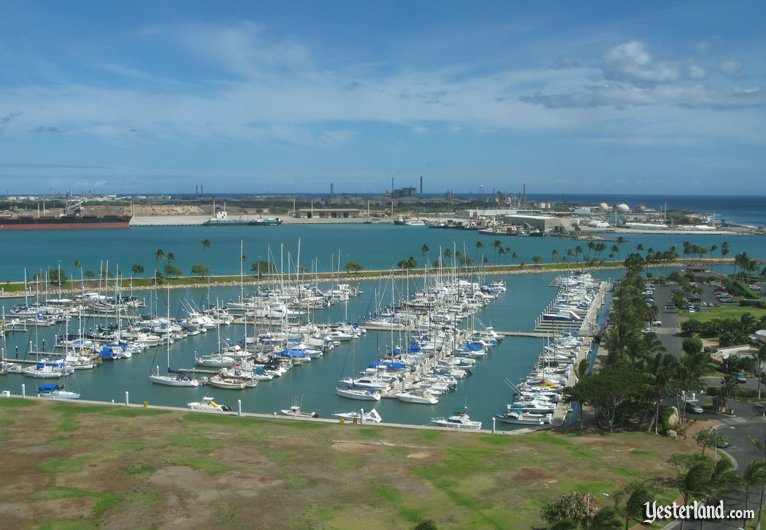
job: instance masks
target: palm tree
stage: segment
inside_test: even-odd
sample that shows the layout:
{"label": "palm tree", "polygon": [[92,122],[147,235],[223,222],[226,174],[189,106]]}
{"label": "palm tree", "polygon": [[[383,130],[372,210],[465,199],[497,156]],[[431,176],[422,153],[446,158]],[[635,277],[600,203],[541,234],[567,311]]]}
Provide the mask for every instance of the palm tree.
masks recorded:
{"label": "palm tree", "polygon": [[478,241],[475,243],[476,251],[476,260],[478,263],[479,259],[479,255],[482,248],[483,250],[484,245],[482,241]]}
{"label": "palm tree", "polygon": [[450,259],[450,264],[452,264],[453,260],[453,253],[451,249],[450,248],[446,248],[443,252],[444,257]]}
{"label": "palm tree", "polygon": [[155,259],[158,263],[164,259],[165,257],[165,252],[160,248],[155,251],[154,255]]}
{"label": "palm tree", "polygon": [[677,372],[677,367],[678,361],[674,355],[666,353],[657,353],[650,364],[649,371],[649,391],[654,402],[654,427],[655,434],[659,434],[660,412],[662,402],[668,395],[671,388],[676,382],[674,376]]}
{"label": "palm tree", "polygon": [[552,252],[552,261],[554,262],[558,262],[560,257],[559,252],[557,249],[553,249]]}
{"label": "palm tree", "polygon": [[168,252],[166,256],[166,258],[169,264],[175,261],[176,257],[174,253],[172,252]]}
{"label": "palm tree", "polygon": [[204,239],[201,243],[203,248],[203,252],[207,249],[211,247],[211,243],[208,239]]}
{"label": "palm tree", "polygon": [[[766,486],[766,462],[759,460],[751,460],[748,464],[742,477],[743,481],[745,500],[745,510],[748,511],[749,496],[751,489],[758,486],[762,487]],[[745,522],[744,518],[742,526],[745,527]]]}
{"label": "palm tree", "polygon": [[721,271],[723,271],[723,260],[730,252],[730,247],[728,242],[725,241],[721,243],[720,250],[719,250],[722,262],[721,265]]}
{"label": "palm tree", "polygon": [[501,250],[503,250],[502,245],[502,241],[498,239],[495,239],[493,243],[493,247],[494,247],[496,254],[495,261],[497,264],[497,258],[500,253]]}
{"label": "palm tree", "polygon": [[643,481],[632,481],[624,486],[615,496],[615,504],[620,505],[620,511],[624,513],[625,517],[625,530],[629,528],[629,522],[631,518],[640,520],[644,514],[644,504],[652,502],[653,498],[652,490],[647,482]]}
{"label": "palm tree", "polygon": [[430,251],[430,249],[428,245],[427,244],[423,244],[421,247],[421,252],[425,255],[429,253]]}
{"label": "palm tree", "polygon": [[578,245],[578,246],[575,247],[574,251],[577,256],[583,255],[584,258],[584,251],[582,247]]}

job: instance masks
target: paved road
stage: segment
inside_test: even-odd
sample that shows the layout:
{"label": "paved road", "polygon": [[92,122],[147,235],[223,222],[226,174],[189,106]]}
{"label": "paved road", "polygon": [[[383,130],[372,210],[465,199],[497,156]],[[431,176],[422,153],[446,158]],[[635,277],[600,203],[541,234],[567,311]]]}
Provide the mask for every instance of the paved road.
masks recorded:
{"label": "paved road", "polygon": [[[704,417],[720,420],[721,427],[717,427],[717,432],[729,438],[730,446],[724,450],[718,449],[719,453],[726,454],[732,458],[739,472],[742,473],[750,460],[765,458],[763,454],[751,443],[750,438],[757,439],[762,445],[766,443],[766,421],[761,410],[748,403],[729,400],[728,404],[734,412],[732,416],[725,415],[705,414]],[[704,529],[713,530],[728,530],[741,528],[742,520],[727,520],[725,521],[704,521]],[[744,497],[743,493],[724,497],[726,510],[739,509],[745,509]],[[760,490],[750,495],[749,509],[756,509],[760,496]],[[695,521],[686,521],[683,528],[691,530],[703,528],[703,523]],[[676,521],[666,526],[666,530],[675,530],[681,527],[680,521]],[[700,402],[710,401],[710,398],[703,397]]]}
{"label": "paved road", "polygon": [[[766,420],[761,409],[755,408],[752,403],[748,403],[729,400],[728,405],[734,412],[733,416],[705,413],[702,417],[719,420],[721,425],[716,431],[729,438],[730,446],[719,452],[730,455],[741,474],[750,460],[765,457],[749,440],[753,437],[766,446]],[[675,309],[670,309],[673,291],[679,288],[673,283],[656,285],[653,297],[659,311],[659,318],[662,322],[662,326],[655,326],[654,330],[668,353],[678,356],[683,352],[682,343],[684,338],[680,334],[680,323]],[[683,524],[685,529],[731,530],[740,528],[742,521],[727,520],[698,522],[694,521],[687,521]],[[744,509],[744,495],[738,494],[724,499],[726,509]],[[705,285],[701,297],[702,301],[715,305],[718,301],[711,287]],[[720,386],[720,376],[706,379],[706,386]],[[753,508],[758,501],[760,492],[751,495],[748,508]],[[681,528],[680,520],[665,526],[668,530]],[[756,383],[754,378],[750,378],[745,386],[755,389]],[[699,403],[704,404],[713,401],[710,397],[702,396]]]}

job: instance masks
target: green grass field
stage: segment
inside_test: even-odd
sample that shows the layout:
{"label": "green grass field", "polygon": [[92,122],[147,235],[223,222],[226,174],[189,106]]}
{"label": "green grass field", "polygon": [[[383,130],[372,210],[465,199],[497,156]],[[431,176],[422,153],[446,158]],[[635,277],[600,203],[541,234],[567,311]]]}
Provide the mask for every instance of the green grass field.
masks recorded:
{"label": "green grass field", "polygon": [[[621,485],[634,478],[669,478],[668,458],[672,453],[697,450],[693,441],[673,440],[644,433],[613,434],[540,432],[517,436],[252,418],[86,404],[0,398],[4,450],[0,455],[4,479],[0,494],[0,528],[88,528],[111,527],[148,528],[227,528],[408,529],[429,518],[440,528],[528,528],[544,526],[538,515],[542,505],[572,491],[607,493],[602,504],[607,506]],[[669,489],[663,496],[672,499],[676,494]]]}

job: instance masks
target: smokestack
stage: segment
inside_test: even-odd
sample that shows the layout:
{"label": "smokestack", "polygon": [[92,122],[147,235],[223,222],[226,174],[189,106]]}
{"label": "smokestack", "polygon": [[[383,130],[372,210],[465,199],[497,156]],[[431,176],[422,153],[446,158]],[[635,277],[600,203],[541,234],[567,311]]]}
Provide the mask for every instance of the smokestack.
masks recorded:
{"label": "smokestack", "polygon": [[330,183],[330,194],[331,196],[334,195],[334,184],[332,183]]}
{"label": "smokestack", "polygon": [[394,177],[392,177],[391,182],[391,193],[393,197],[394,187]]}
{"label": "smokestack", "polygon": [[422,199],[423,195],[423,178],[424,177],[420,176],[420,184],[419,189],[420,187],[420,192],[419,194]]}

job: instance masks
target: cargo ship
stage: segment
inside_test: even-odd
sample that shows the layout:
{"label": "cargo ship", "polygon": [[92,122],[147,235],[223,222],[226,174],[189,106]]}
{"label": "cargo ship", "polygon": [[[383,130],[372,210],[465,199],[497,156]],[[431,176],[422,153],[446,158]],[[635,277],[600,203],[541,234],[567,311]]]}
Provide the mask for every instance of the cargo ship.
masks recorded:
{"label": "cargo ship", "polygon": [[128,228],[130,225],[131,215],[106,215],[100,216],[84,214],[83,201],[79,200],[67,201],[63,214],[57,215],[6,215],[0,214],[0,230],[36,230],[59,229],[103,229]]}

